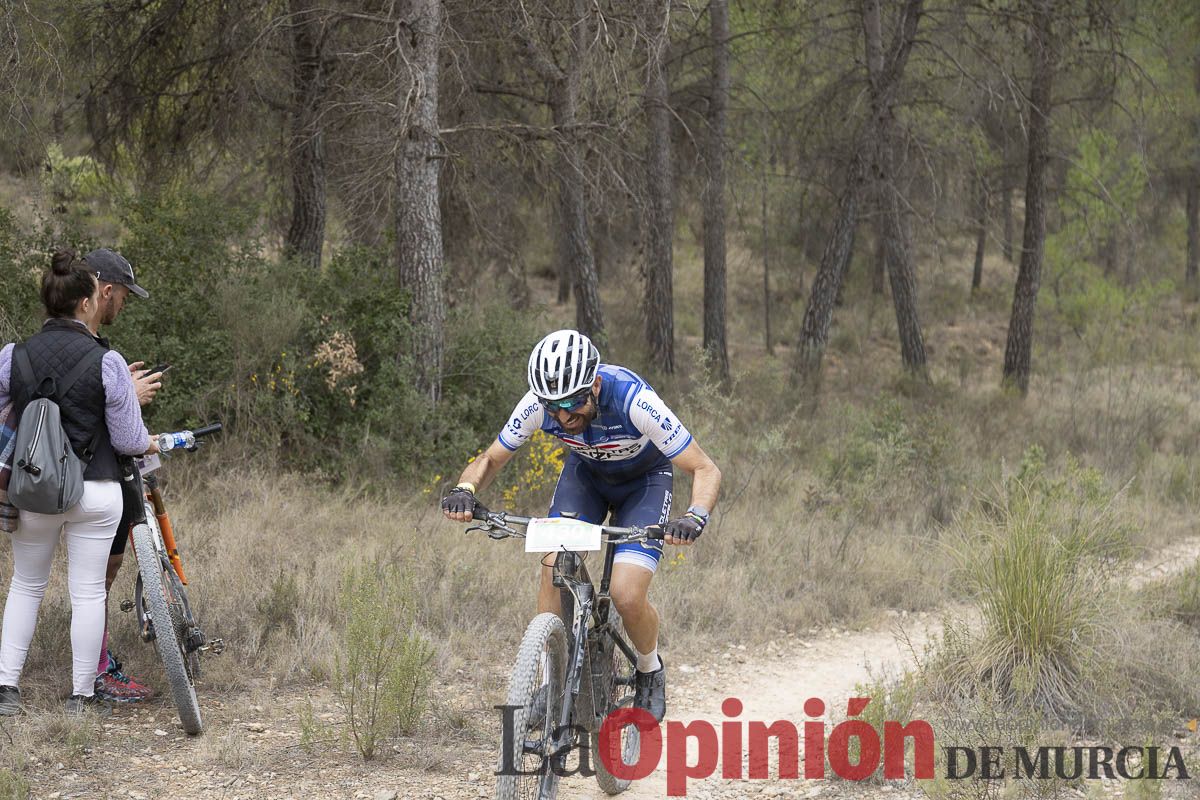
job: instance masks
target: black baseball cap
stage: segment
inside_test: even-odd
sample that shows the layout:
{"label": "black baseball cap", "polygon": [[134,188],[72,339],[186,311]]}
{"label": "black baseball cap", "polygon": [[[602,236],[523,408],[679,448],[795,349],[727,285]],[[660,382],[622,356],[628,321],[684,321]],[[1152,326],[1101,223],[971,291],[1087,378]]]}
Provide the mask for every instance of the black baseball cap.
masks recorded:
{"label": "black baseball cap", "polygon": [[98,272],[99,280],[103,282],[125,285],[135,294],[145,299],[149,299],[149,292],[135,283],[134,270],[128,260],[111,249],[99,249],[89,253],[84,257],[87,264]]}

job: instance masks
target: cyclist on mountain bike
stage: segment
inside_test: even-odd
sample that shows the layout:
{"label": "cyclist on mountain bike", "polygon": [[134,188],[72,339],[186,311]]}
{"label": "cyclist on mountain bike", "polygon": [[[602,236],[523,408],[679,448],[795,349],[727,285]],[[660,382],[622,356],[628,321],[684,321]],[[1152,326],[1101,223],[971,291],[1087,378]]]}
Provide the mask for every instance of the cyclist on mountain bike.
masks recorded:
{"label": "cyclist on mountain bike", "polygon": [[[534,347],[528,362],[529,392],[520,400],[494,444],[465,468],[456,487],[441,501],[446,517],[461,522],[471,521],[478,491],[487,485],[521,446],[539,429],[560,439],[570,449],[558,481],[549,513],[550,517],[571,516],[600,525],[611,510],[613,526],[663,525],[668,544],[689,545],[701,535],[719,495],[720,471],[670,409],[638,375],[623,367],[600,363],[599,351],[585,335],[573,330],[560,330],[546,336]],[[659,617],[647,594],[663,550],[661,541],[617,544],[610,590],[612,599],[638,655],[634,704],[661,721],[665,714],[665,668],[657,650]],[[685,514],[670,520],[673,464],[693,476],[691,503]],[[559,595],[552,583],[552,567],[543,561],[537,611],[561,613]]]}

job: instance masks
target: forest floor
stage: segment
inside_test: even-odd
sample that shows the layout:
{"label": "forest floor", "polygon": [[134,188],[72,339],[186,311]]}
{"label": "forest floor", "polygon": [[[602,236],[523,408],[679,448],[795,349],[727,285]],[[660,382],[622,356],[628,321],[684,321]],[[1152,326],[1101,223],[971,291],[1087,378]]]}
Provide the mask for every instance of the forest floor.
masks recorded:
{"label": "forest floor", "polygon": [[[169,700],[114,709],[112,715],[73,730],[50,712],[34,713],[11,724],[11,732],[57,737],[63,745],[30,763],[26,775],[35,798],[219,798],[223,800],[274,800],[278,798],[438,798],[454,800],[492,796],[498,717],[492,706],[502,697],[508,665],[498,664],[485,675],[458,675],[436,687],[430,723],[417,735],[392,745],[373,761],[364,763],[344,741],[344,717],[330,691],[320,688],[301,691],[264,680],[224,694],[214,687],[225,664],[214,659],[209,679],[200,688],[207,730],[198,738],[184,736]],[[852,631],[832,627],[802,635],[784,634],[754,649],[735,643],[696,659],[671,661],[668,719],[722,721],[721,701],[734,696],[745,704],[740,720],[788,720],[798,725],[808,718],[802,704],[811,696],[825,700],[828,720],[837,720],[858,685],[907,669],[940,631],[940,615],[889,611],[874,626]],[[838,780],[738,780],[721,778],[717,776],[688,783],[688,796],[700,798],[778,797],[913,800],[927,796],[919,786],[904,782],[861,784]],[[1136,584],[1161,579],[1189,567],[1200,554],[1199,536],[1180,541],[1140,563],[1129,579]],[[661,768],[622,795],[630,799],[667,797],[666,774]],[[1200,766],[1200,739],[1181,719],[1176,741],[1189,765]],[[560,798],[605,798],[592,779],[576,778],[563,781]],[[1197,797],[1196,777],[1189,781],[1166,781],[1154,790],[1170,800]],[[1066,797],[1123,797],[1127,784],[1105,782],[1105,786],[1069,791]]]}

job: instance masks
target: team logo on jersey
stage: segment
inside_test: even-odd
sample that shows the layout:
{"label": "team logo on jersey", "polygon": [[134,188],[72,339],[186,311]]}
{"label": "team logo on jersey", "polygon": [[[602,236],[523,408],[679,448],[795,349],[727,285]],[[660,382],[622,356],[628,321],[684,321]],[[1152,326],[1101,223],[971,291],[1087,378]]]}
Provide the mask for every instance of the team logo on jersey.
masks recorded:
{"label": "team logo on jersey", "polygon": [[645,399],[639,399],[636,404],[638,408],[646,411],[651,418],[656,422],[661,423],[662,419],[661,413]]}
{"label": "team logo on jersey", "polygon": [[640,440],[625,440],[618,442],[609,442],[599,443],[594,445],[567,435],[560,434],[558,438],[581,456],[597,461],[622,460],[636,456],[644,447],[644,442]]}

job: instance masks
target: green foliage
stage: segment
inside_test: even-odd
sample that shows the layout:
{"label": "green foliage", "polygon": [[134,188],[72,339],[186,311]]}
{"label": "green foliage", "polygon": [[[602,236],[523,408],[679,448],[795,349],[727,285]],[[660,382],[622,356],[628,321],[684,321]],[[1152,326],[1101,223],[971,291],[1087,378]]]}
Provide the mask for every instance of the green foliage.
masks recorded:
{"label": "green foliage", "polygon": [[823,457],[821,472],[825,481],[847,501],[849,507],[858,512],[869,511],[877,519],[892,514],[899,500],[916,494],[920,501],[928,502],[930,515],[939,523],[949,520],[946,492],[952,484],[954,466],[951,433],[944,420],[934,411],[917,413],[902,399],[886,398],[878,401],[867,411],[856,414],[857,419],[846,436],[832,444]]}
{"label": "green foliage", "polygon": [[413,733],[426,704],[426,696],[431,677],[432,646],[416,631],[414,600],[409,582],[394,569],[362,566],[349,569],[343,579],[342,600],[346,616],[342,634],[342,647],[336,658],[335,690],[346,715],[353,741],[364,760],[372,760],[382,739],[402,733]]}
{"label": "green foliage", "polygon": [[1163,296],[1172,293],[1170,284],[1157,283],[1135,290],[1124,288],[1116,280],[1117,276],[1098,262],[1107,258],[1111,265],[1118,242],[1130,238],[1128,233],[1148,184],[1148,173],[1142,156],[1137,153],[1125,154],[1113,135],[1103,130],[1091,129],[1079,136],[1077,150],[1070,167],[1061,200],[1063,223],[1059,229],[1047,236],[1045,246],[1046,282],[1049,292],[1042,295],[1043,303],[1051,307],[1076,334],[1083,335],[1098,324],[1106,325],[1135,308],[1155,309]]}
{"label": "green foliage", "polygon": [[[219,418],[228,426],[230,439],[304,469],[360,482],[416,478],[460,468],[465,456],[490,442],[509,408],[524,391],[524,359],[539,334],[534,318],[499,304],[452,310],[448,317],[443,401],[436,409],[415,388],[407,296],[397,288],[393,268],[385,252],[358,248],[337,252],[321,273],[267,257],[255,231],[260,210],[209,192],[167,191],[117,201],[126,234],[114,246],[130,259],[151,299],[131,297],[115,323],[101,332],[127,360],[172,364],[163,389],[144,413],[150,430],[170,430]],[[38,288],[51,245],[48,232],[23,232],[10,213],[0,208],[0,277],[6,287],[25,287],[0,296],[0,338],[8,342],[33,332],[41,315]],[[330,449],[330,440],[349,445]]]}

